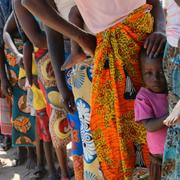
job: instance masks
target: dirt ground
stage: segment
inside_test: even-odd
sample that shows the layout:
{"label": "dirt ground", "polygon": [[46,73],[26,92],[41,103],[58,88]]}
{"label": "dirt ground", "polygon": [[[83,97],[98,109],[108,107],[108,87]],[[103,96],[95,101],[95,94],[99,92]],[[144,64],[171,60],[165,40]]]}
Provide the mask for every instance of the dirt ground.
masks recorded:
{"label": "dirt ground", "polygon": [[[31,180],[33,175],[34,170],[33,169],[31,170],[26,169],[25,164],[24,164],[20,166],[14,166],[15,164],[15,159],[14,161],[15,156],[15,152],[16,152],[15,148],[11,148],[11,149],[5,152],[0,146],[0,161],[1,161],[6,164],[5,165],[0,167],[0,180]],[[71,147],[69,144],[68,148],[68,152],[69,152]],[[47,180],[47,175],[46,177],[42,179],[45,180]],[[74,178],[70,179],[73,180]]]}

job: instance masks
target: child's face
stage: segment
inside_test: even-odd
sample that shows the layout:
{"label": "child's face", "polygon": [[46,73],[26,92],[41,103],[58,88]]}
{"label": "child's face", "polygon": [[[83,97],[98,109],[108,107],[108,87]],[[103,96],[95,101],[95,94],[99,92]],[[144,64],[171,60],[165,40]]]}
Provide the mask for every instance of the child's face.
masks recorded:
{"label": "child's face", "polygon": [[162,68],[162,63],[161,59],[157,59],[155,60],[145,60],[144,64],[143,62],[142,70],[143,80],[146,88],[152,91],[153,92],[158,93],[162,93],[166,92],[167,88],[166,87],[166,82],[164,74]]}

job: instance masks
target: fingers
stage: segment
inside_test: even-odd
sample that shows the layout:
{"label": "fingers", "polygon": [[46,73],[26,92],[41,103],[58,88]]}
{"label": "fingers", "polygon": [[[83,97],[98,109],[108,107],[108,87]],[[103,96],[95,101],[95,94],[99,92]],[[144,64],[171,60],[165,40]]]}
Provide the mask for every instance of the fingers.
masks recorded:
{"label": "fingers", "polygon": [[174,125],[178,122],[179,118],[177,117],[171,117],[171,116],[167,118],[163,123],[167,126],[169,127]]}
{"label": "fingers", "polygon": [[146,40],[144,44],[144,48],[146,49],[147,54],[150,58],[155,57],[163,50],[166,40],[165,36],[161,33],[152,33]]}
{"label": "fingers", "polygon": [[156,54],[157,49],[159,49],[159,39],[155,39],[154,44],[151,40],[151,42],[148,48],[147,49],[148,53],[149,52],[148,56],[151,58],[155,57],[155,52]]}

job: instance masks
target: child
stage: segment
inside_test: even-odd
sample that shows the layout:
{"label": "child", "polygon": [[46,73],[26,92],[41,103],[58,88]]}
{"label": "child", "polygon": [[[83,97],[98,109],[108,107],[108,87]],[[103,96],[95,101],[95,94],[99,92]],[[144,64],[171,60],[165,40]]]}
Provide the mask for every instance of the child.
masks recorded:
{"label": "child", "polygon": [[164,65],[164,71],[166,78],[168,86],[169,113],[171,113],[164,122],[169,127],[167,133],[166,142],[164,150],[162,174],[162,180],[172,179],[173,180],[180,179],[180,122],[180,66],[180,23],[179,25],[180,19],[180,0],[164,0],[165,3],[164,6],[166,10],[167,18],[166,35],[167,33],[167,44],[165,50],[163,63]]}
{"label": "child", "polygon": [[168,111],[167,91],[166,87],[166,83],[162,68],[162,55],[155,58],[150,59],[146,54],[144,48],[141,53],[141,63],[142,75],[144,83],[144,87],[140,89],[136,97],[135,104],[135,118],[136,122],[140,122],[143,123],[147,131],[147,141],[150,153],[150,160],[151,158],[150,167],[150,180],[161,180],[161,171],[162,157],[164,149],[166,134],[167,129],[163,123],[164,119],[167,117]]}

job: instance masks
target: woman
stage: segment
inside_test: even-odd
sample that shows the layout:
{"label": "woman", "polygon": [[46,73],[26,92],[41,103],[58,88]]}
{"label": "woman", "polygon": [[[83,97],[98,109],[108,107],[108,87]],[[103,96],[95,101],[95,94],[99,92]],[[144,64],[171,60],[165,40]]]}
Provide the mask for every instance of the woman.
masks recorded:
{"label": "woman", "polygon": [[[8,48],[6,48],[6,57],[8,66],[7,67],[10,77],[10,81],[12,88],[12,96],[13,100],[12,107],[12,120],[13,124],[12,135],[12,145],[16,147],[20,147],[17,149],[19,150],[18,155],[19,156],[16,163],[20,164],[24,161],[23,154],[21,154],[21,150],[20,146],[24,146],[27,147],[28,153],[28,157],[26,167],[29,168],[33,168],[35,161],[34,153],[33,148],[35,141],[35,119],[34,117],[30,115],[30,111],[26,104],[27,96],[27,92],[24,88],[23,83],[25,78],[24,69],[23,69],[21,64],[22,60],[22,50],[23,46],[22,37],[18,31],[17,32],[17,28],[13,12],[12,12],[7,21],[4,28],[4,33],[3,35],[5,43]],[[6,91],[10,94],[11,93],[11,89],[7,87]],[[5,86],[4,88],[2,83],[2,87],[4,90]]]}
{"label": "woman", "polygon": [[[148,56],[153,56],[159,53],[164,46],[165,38],[163,34],[165,23],[161,6],[159,1],[149,0],[147,5],[145,0],[139,1],[103,1],[87,1],[75,0],[76,3],[85,22],[91,31],[96,34],[97,44],[95,56],[92,86],[91,103],[91,128],[101,169],[106,179],[130,179],[134,170],[136,158],[135,152],[140,155],[137,166],[147,166],[148,156],[145,138],[145,132],[143,128],[139,127],[133,122],[134,116],[133,110],[134,104],[133,100],[137,91],[141,85],[141,79],[139,65],[139,52],[144,43]],[[96,45],[94,36],[82,31],[70,24],[66,22],[49,6],[41,1],[27,0],[23,0],[24,5],[33,13],[37,15],[45,23],[54,29],[68,36],[74,40],[86,51],[92,56]],[[41,11],[35,11],[34,5],[41,7]],[[153,6],[152,14],[155,20],[153,25],[153,19],[150,13]],[[58,62],[52,61],[56,67]],[[48,16],[43,17],[44,11]],[[148,36],[151,32],[152,34]],[[143,153],[144,159],[142,157]]]}

